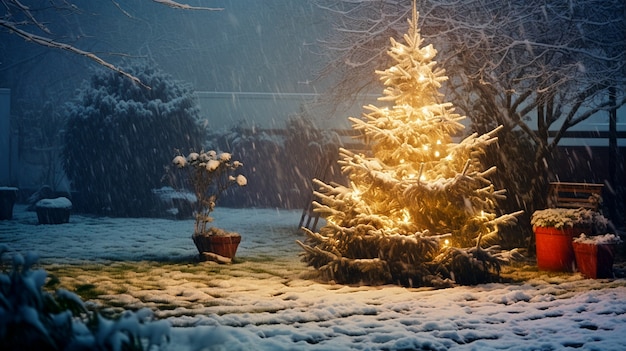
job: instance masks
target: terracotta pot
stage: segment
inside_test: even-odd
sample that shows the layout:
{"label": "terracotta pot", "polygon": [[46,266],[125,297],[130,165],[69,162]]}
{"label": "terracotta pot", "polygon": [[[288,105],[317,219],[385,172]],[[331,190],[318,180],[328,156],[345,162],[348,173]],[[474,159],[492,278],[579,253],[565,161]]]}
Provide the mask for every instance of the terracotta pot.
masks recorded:
{"label": "terracotta pot", "polygon": [[68,223],[69,221],[72,205],[70,200],[64,197],[60,197],[53,199],[43,199],[37,202],[35,207],[39,224],[59,224]]}
{"label": "terracotta pot", "polygon": [[575,258],[572,244],[573,238],[577,230],[570,228],[557,229],[553,227],[534,227],[536,243],[537,265],[540,270],[562,272],[573,272]]}
{"label": "terracotta pot", "polygon": [[39,224],[63,224],[69,222],[70,214],[70,210],[61,208],[47,208],[37,207],[36,210],[37,215]]}
{"label": "terracotta pot", "polygon": [[233,232],[228,232],[215,228],[210,228],[206,233],[194,233],[192,238],[200,254],[204,252],[211,252],[230,259],[234,258],[236,251],[241,240],[241,235]]}
{"label": "terracotta pot", "polygon": [[604,278],[613,278],[613,273],[612,268],[617,244],[603,244],[583,243],[573,242],[573,247],[575,254],[577,269],[584,276],[591,279]]}

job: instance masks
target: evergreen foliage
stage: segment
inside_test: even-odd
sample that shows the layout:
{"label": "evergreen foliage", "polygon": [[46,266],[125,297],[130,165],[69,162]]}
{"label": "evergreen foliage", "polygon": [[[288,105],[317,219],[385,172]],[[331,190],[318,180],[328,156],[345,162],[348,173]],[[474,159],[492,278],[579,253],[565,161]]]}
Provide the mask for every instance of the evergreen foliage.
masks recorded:
{"label": "evergreen foliage", "polygon": [[336,181],[342,178],[336,165],[336,157],[338,148],[341,143],[340,137],[335,132],[318,129],[307,115],[300,115],[289,119],[285,126],[285,134],[269,134],[262,130],[238,126],[225,133],[217,133],[209,143],[211,148],[230,152],[237,155],[246,167],[246,175],[250,181],[247,187],[233,191],[227,189],[228,195],[221,199],[219,205],[234,207],[272,207],[300,209],[306,206],[302,199],[312,191],[311,180],[317,173],[328,170],[327,179]]}
{"label": "evergreen foliage", "polygon": [[318,201],[314,202],[315,210],[325,217],[327,223],[316,233],[304,228],[308,236],[306,243],[298,242],[304,249],[303,260],[321,271],[327,278],[342,283],[359,283],[370,284],[393,283],[409,286],[463,284],[474,284],[493,280],[498,277],[500,266],[496,244],[499,239],[498,226],[515,222],[516,213],[509,215],[496,215],[496,200],[504,198],[504,190],[496,190],[488,178],[496,171],[495,167],[484,169],[482,161],[486,148],[497,140],[495,135],[499,127],[483,135],[473,134],[456,143],[454,138],[464,129],[461,116],[455,113],[452,104],[444,101],[439,89],[446,79],[445,72],[433,61],[436,51],[431,45],[423,46],[417,24],[417,12],[414,7],[412,22],[404,44],[392,39],[389,54],[395,63],[391,68],[376,72],[385,86],[381,101],[390,103],[391,107],[368,105],[363,119],[350,118],[354,129],[362,132],[364,142],[371,147],[371,155],[360,154],[340,148],[340,166],[349,179],[349,186],[329,184],[316,180]]}
{"label": "evergreen foliage", "polygon": [[93,75],[90,81],[79,93],[77,100],[68,104],[68,116],[63,153],[65,170],[73,185],[83,201],[72,200],[78,208],[88,212],[121,216],[141,216],[150,215],[155,203],[151,190],[160,187],[165,166],[171,162],[170,156],[179,148],[183,150],[200,150],[204,131],[198,122],[199,112],[192,89],[151,65],[131,65],[127,70],[151,88],[142,87],[112,71],[102,70]]}

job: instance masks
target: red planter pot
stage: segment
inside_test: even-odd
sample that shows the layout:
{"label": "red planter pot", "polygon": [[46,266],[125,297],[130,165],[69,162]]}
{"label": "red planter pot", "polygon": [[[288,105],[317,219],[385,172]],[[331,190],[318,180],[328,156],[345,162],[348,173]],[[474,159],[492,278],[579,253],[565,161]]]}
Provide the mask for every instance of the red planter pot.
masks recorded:
{"label": "red planter pot", "polygon": [[574,272],[575,257],[572,244],[573,238],[579,230],[572,228],[557,229],[553,227],[534,227],[536,244],[537,265],[540,270],[562,272]]}
{"label": "red planter pot", "polygon": [[220,231],[222,232],[218,234],[210,231],[208,233],[194,234],[192,238],[201,256],[203,252],[211,252],[230,259],[234,258],[236,251],[241,240],[241,235],[237,233]]}
{"label": "red planter pot", "polygon": [[574,242],[573,247],[575,254],[576,262],[578,270],[584,276],[591,279],[604,278],[613,278],[613,273],[612,269],[616,247],[618,245],[612,244],[600,244],[580,243]]}

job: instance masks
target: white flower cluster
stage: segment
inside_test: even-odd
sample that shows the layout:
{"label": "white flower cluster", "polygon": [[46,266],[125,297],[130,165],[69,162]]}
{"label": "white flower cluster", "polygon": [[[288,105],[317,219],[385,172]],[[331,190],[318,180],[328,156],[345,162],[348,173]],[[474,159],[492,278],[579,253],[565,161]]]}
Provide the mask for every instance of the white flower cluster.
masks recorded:
{"label": "white flower cluster", "polygon": [[[197,169],[204,169],[210,173],[216,172],[219,169],[235,170],[236,169],[243,166],[243,163],[239,161],[231,161],[232,157],[231,153],[224,152],[219,154],[213,150],[199,153],[193,152],[186,156],[182,155],[176,156],[172,161],[175,166],[179,168],[184,168],[188,166],[191,166]],[[235,177],[235,176],[230,175],[228,179],[240,186],[244,186],[247,185],[247,178],[240,174]]]}

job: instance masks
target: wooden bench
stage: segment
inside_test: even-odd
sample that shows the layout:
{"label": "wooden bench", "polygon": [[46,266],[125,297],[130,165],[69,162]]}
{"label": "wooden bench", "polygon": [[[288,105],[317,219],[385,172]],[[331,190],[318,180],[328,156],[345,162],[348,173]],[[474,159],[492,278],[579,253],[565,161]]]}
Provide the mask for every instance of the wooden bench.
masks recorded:
{"label": "wooden bench", "polygon": [[600,203],[603,188],[603,184],[582,183],[560,182],[551,182],[550,185],[548,199],[548,206],[554,208],[585,208],[595,210],[597,211]]}

